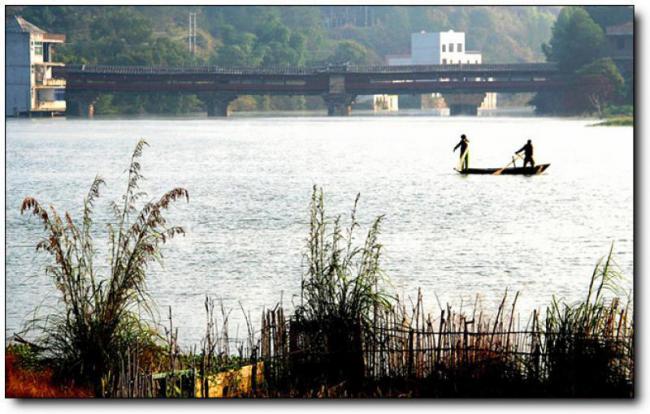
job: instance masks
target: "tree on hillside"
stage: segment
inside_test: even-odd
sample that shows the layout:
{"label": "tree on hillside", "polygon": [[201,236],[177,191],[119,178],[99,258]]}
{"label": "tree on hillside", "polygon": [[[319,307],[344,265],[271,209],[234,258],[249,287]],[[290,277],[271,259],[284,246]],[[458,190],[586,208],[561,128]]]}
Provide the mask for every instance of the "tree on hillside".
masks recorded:
{"label": "tree on hillside", "polygon": [[582,109],[589,111],[594,111],[601,117],[606,103],[613,101],[620,96],[624,86],[624,80],[611,58],[604,58],[595,61],[581,68],[577,72],[577,94],[574,95],[576,99],[581,100],[579,103]]}
{"label": "tree on hillside", "polygon": [[[538,93],[532,102],[540,113],[567,113],[578,114],[588,112],[602,114],[606,106],[626,95],[625,82],[612,59],[602,57],[606,48],[605,35],[602,27],[629,17],[627,8],[618,6],[610,8],[600,7],[589,8],[589,14],[583,6],[563,7],[553,28],[550,44],[542,45],[548,60],[556,62],[565,75],[573,76],[574,81],[563,91],[556,93]],[[590,12],[599,19],[600,25],[592,19]],[[612,16],[606,16],[607,9],[611,12]]]}
{"label": "tree on hillside", "polygon": [[369,63],[371,59],[371,52],[364,46],[357,42],[350,40],[346,40],[338,43],[334,53],[329,60],[334,63],[347,63],[360,65]]}
{"label": "tree on hillside", "polygon": [[[242,13],[246,9],[236,8],[237,9],[220,12],[219,8],[210,14],[210,22],[223,22],[210,28],[210,32],[221,38],[223,46],[214,51],[210,62],[218,65],[255,67],[262,66],[300,66],[304,64],[306,52],[306,37],[298,31],[290,29],[280,18],[276,9],[259,8],[259,12],[265,15],[266,19],[254,19],[254,23],[248,22],[245,30],[234,24],[243,18]],[[227,21],[226,16],[232,18]]]}
{"label": "tree on hillside", "polygon": [[561,70],[572,73],[579,68],[592,62],[601,56],[602,51],[605,46],[605,39],[603,30],[589,15],[582,7],[564,7],[552,29],[551,43],[543,46],[543,50],[548,60],[556,62]]}
{"label": "tree on hillside", "polygon": [[248,32],[238,32],[233,26],[227,25],[222,28],[222,32],[224,41],[224,46],[218,50],[214,59],[214,63],[225,66],[248,67],[255,67],[259,66],[263,59],[265,51],[260,48],[255,34]]}

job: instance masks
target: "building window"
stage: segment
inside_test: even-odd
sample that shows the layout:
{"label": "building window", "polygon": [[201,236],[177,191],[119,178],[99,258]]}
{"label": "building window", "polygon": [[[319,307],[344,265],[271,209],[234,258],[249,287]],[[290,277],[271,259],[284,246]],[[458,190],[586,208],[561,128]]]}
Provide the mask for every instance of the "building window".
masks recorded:
{"label": "building window", "polygon": [[444,43],[442,46],[442,52],[446,52],[446,46]]}
{"label": "building window", "polygon": [[625,40],[624,38],[621,38],[617,39],[617,46],[618,50],[622,50],[625,49]]}
{"label": "building window", "polygon": [[442,65],[447,64],[447,59],[442,59],[442,64],[444,64]]}
{"label": "building window", "polygon": [[462,48],[462,43],[458,43],[457,46],[457,50],[458,52],[462,52],[463,51]]}
{"label": "building window", "polygon": [[34,42],[34,53],[37,55],[43,55],[43,43],[41,42]]}
{"label": "building window", "polygon": [[454,52],[454,45],[455,44],[451,43],[449,45],[449,52]]}
{"label": "building window", "polygon": [[480,62],[477,60],[474,62],[477,64]]}

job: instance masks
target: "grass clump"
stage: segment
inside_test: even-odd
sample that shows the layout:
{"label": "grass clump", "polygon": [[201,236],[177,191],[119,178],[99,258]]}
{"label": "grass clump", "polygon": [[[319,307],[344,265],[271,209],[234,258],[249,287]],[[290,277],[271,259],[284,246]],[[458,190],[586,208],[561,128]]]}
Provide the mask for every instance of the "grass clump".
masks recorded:
{"label": "grass clump", "polygon": [[330,218],[326,216],[322,189],[313,188],[310,210],[310,225],[305,256],[307,264],[307,272],[301,283],[301,303],[297,311],[301,318],[308,320],[341,319],[357,320],[368,328],[371,324],[374,311],[377,306],[390,307],[390,298],[380,288],[380,282],[385,278],[379,264],[382,247],[378,240],[383,215],[378,217],[372,223],[362,246],[353,246],[355,232],[360,226],[356,219],[357,207],[360,195],[356,197],[351,213],[349,226],[344,230],[341,224],[341,217]]}
{"label": "grass clump", "polygon": [[96,250],[93,241],[93,207],[105,182],[99,177],[95,178],[84,201],[82,219],[78,224],[67,211],[62,218],[52,205],[47,209],[33,197],[25,197],[21,207],[21,213],[30,212],[42,222],[47,236],[37,244],[37,250],[44,251],[52,256],[53,262],[45,268],[57,291],[60,306],[44,317],[38,317],[29,323],[28,328],[39,331],[38,345],[56,364],[57,373],[90,385],[98,396],[107,395],[119,372],[120,357],[133,354],[133,349],[138,348],[140,356],[148,354],[143,349],[156,350],[159,338],[157,330],[142,318],[141,312],[154,316],[146,290],[146,272],[150,263],[161,260],[161,245],[176,236],[184,234],[182,227],[168,226],[163,214],[173,202],[184,198],[189,201],[188,192],[183,188],[174,188],[155,201],[148,201],[138,210],[135,205],[147,195],[138,188],[142,178],[140,160],[146,141],[140,140],[133,151],[129,165],[127,187],[120,203],[112,202],[115,224],[108,224],[108,245],[110,265],[106,275],[95,264]]}
{"label": "grass clump", "polygon": [[355,231],[360,227],[356,217],[359,194],[355,200],[348,227],[344,231],[340,216],[334,218],[326,217],[322,190],[314,186],[311,200],[309,233],[305,255],[307,270],[301,285],[301,302],[296,310],[293,323],[295,342],[300,343],[313,354],[316,348],[323,358],[295,361],[294,370],[306,372],[296,377],[307,378],[312,372],[312,378],[320,376],[317,381],[331,383],[342,380],[357,381],[363,376],[364,365],[362,348],[365,341],[372,337],[374,317],[383,310],[391,307],[390,297],[381,290],[381,283],[384,277],[380,264],[382,246],[378,240],[383,216],[377,217],[370,226],[363,245],[354,246]]}
{"label": "grass clump", "polygon": [[622,116],[626,115],[627,116],[632,116],[634,112],[634,108],[633,105],[609,105],[604,108],[603,114],[605,117]]}
{"label": "grass clump", "polygon": [[594,125],[596,126],[634,126],[634,120],[633,116],[629,115],[621,115],[619,116],[615,116],[609,117],[605,120]]}
{"label": "grass clump", "polygon": [[92,391],[78,386],[72,381],[56,381],[51,370],[46,362],[41,359],[38,353],[31,345],[16,343],[5,347],[5,397],[10,398],[87,398],[92,396]]}
{"label": "grass clump", "polygon": [[[613,260],[613,245],[606,259],[599,261],[594,270],[585,300],[577,304],[560,306],[555,300],[547,310],[546,323],[546,346],[548,377],[547,381],[553,395],[578,397],[583,396],[614,396],[624,394],[629,387],[628,380],[631,376],[633,353],[633,343],[630,339],[632,326],[629,322],[629,301],[625,306],[621,303],[618,295],[620,291],[618,282],[622,277]],[[609,301],[604,292],[611,292],[617,295]]]}

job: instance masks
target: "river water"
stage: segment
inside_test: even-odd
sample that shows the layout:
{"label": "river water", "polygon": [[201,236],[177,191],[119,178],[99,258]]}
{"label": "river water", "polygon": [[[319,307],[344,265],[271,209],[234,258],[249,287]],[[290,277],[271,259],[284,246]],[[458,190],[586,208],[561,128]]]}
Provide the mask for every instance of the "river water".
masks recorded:
{"label": "river water", "polygon": [[[188,234],[164,246],[164,266],[152,266],[147,285],[163,319],[171,305],[183,345],[198,343],[204,330],[204,296],[222,298],[226,307],[232,309],[231,336],[244,336],[240,305],[257,321],[262,310],[282,300],[285,308],[299,302],[302,257],[308,226],[308,208],[313,184],[323,186],[327,211],[347,218],[357,192],[361,193],[358,215],[364,233],[374,216],[386,215],[380,239],[384,246],[383,266],[391,282],[390,290],[402,296],[415,296],[420,286],[428,309],[437,313],[438,301],[469,309],[478,294],[487,313],[495,310],[505,290],[520,292],[519,305],[523,324],[530,310],[547,305],[554,295],[570,302],[584,297],[595,262],[614,244],[617,262],[625,276],[624,290],[632,291],[633,247],[633,129],[629,127],[591,127],[593,120],[578,119],[478,117],[472,118],[379,116],[340,118],[314,117],[66,120],[62,119],[8,120],[6,129],[6,336],[18,331],[37,305],[54,303],[53,286],[42,271],[49,258],[33,249],[43,230],[35,218],[19,215],[21,199],[30,195],[79,217],[84,195],[96,174],[106,178],[107,185],[96,208],[98,263],[105,264],[104,224],[110,219],[109,200],[117,200],[124,190],[129,156],[138,138],[146,138],[150,145],[143,157],[144,188],[152,198],[177,185],[189,189],[190,203],[178,203],[169,214],[169,222],[184,226]],[[528,138],[534,140],[537,163],[552,163],[544,176],[461,176],[453,171],[458,155],[451,150],[463,132],[471,141],[471,167],[501,167]]]}

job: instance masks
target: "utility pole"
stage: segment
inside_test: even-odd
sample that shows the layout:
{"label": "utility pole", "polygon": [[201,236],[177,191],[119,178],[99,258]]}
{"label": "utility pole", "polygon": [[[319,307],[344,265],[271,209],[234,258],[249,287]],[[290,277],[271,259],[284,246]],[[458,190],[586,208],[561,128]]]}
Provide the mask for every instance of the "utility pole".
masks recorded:
{"label": "utility pole", "polygon": [[188,45],[189,51],[193,56],[196,51],[196,12],[190,12],[189,15],[188,39]]}

